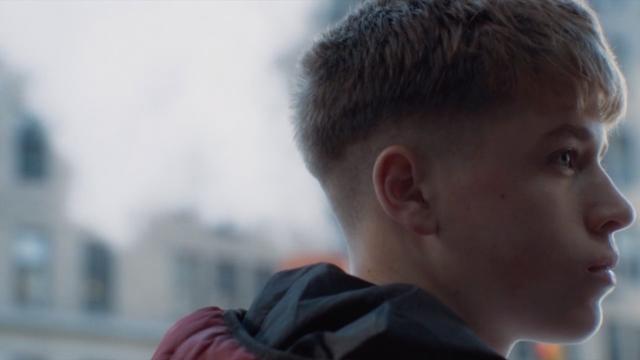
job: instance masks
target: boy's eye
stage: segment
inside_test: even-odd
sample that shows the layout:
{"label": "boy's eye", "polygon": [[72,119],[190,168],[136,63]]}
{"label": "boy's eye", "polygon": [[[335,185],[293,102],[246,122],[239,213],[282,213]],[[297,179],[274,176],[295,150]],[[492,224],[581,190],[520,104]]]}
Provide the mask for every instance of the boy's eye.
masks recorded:
{"label": "boy's eye", "polygon": [[575,150],[571,149],[566,149],[556,153],[555,159],[556,163],[562,166],[567,168],[574,169],[576,166],[577,153]]}

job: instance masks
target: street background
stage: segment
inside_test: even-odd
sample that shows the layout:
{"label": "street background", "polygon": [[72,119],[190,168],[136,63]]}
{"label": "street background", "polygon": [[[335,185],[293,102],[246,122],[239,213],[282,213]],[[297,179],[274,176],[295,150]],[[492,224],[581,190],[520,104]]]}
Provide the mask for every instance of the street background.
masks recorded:
{"label": "street background", "polygon": [[[136,360],[149,358],[162,335],[177,318],[202,306],[246,307],[273,271],[325,260],[346,267],[344,239],[318,184],[307,172],[291,138],[289,99],[296,61],[315,36],[357,4],[357,0],[287,1],[227,1],[0,1],[0,360]],[[605,321],[599,333],[584,344],[564,346],[521,342],[511,354],[511,360],[640,360],[640,232],[638,224],[616,236],[621,253],[617,290],[604,301]],[[640,206],[640,41],[634,36],[640,29],[640,0],[591,0],[629,83],[629,110],[623,125],[613,135],[604,167],[636,207]]]}

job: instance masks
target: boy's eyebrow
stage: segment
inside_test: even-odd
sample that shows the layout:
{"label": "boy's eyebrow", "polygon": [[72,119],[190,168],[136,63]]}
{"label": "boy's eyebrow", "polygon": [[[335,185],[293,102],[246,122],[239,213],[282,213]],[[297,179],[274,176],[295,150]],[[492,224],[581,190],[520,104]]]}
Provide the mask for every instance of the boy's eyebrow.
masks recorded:
{"label": "boy's eyebrow", "polygon": [[[554,138],[570,136],[584,142],[596,142],[590,130],[586,127],[582,125],[576,125],[568,123],[565,123],[543,134],[543,138]],[[609,145],[608,141],[608,137],[606,133],[605,134],[601,150],[600,151],[599,156],[602,157],[606,154]]]}

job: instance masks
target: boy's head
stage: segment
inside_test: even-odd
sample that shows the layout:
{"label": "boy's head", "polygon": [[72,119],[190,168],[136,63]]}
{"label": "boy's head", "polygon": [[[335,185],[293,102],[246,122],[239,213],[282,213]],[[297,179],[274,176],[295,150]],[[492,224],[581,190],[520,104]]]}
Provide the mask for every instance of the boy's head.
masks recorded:
{"label": "boy's head", "polygon": [[375,0],[365,4],[318,40],[302,60],[295,121],[297,140],[308,168],[323,186],[348,237],[352,267],[357,274],[376,282],[405,281],[425,287],[459,313],[489,344],[499,349],[514,339],[569,340],[584,337],[594,330],[600,321],[599,302],[608,288],[606,273],[595,271],[597,266],[616,259],[612,233],[631,224],[634,214],[628,202],[619,194],[600,165],[609,130],[625,110],[626,86],[592,11],[580,0]]}

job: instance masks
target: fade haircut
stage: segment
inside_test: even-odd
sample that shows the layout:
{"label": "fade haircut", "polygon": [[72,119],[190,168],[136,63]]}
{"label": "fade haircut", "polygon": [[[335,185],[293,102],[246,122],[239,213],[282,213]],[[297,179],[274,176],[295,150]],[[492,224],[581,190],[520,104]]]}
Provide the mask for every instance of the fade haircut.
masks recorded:
{"label": "fade haircut", "polygon": [[[296,142],[311,173],[322,182],[342,158],[347,147],[363,140],[385,123],[398,123],[412,114],[435,114],[449,112],[477,113],[508,102],[518,89],[536,87],[543,89],[550,77],[562,77],[575,87],[577,106],[583,106],[595,98],[601,120],[612,124],[625,112],[627,87],[606,41],[596,16],[583,0],[374,0],[366,2],[316,41],[300,62],[298,90],[294,97],[294,125]],[[430,121],[428,115],[421,121]]]}

